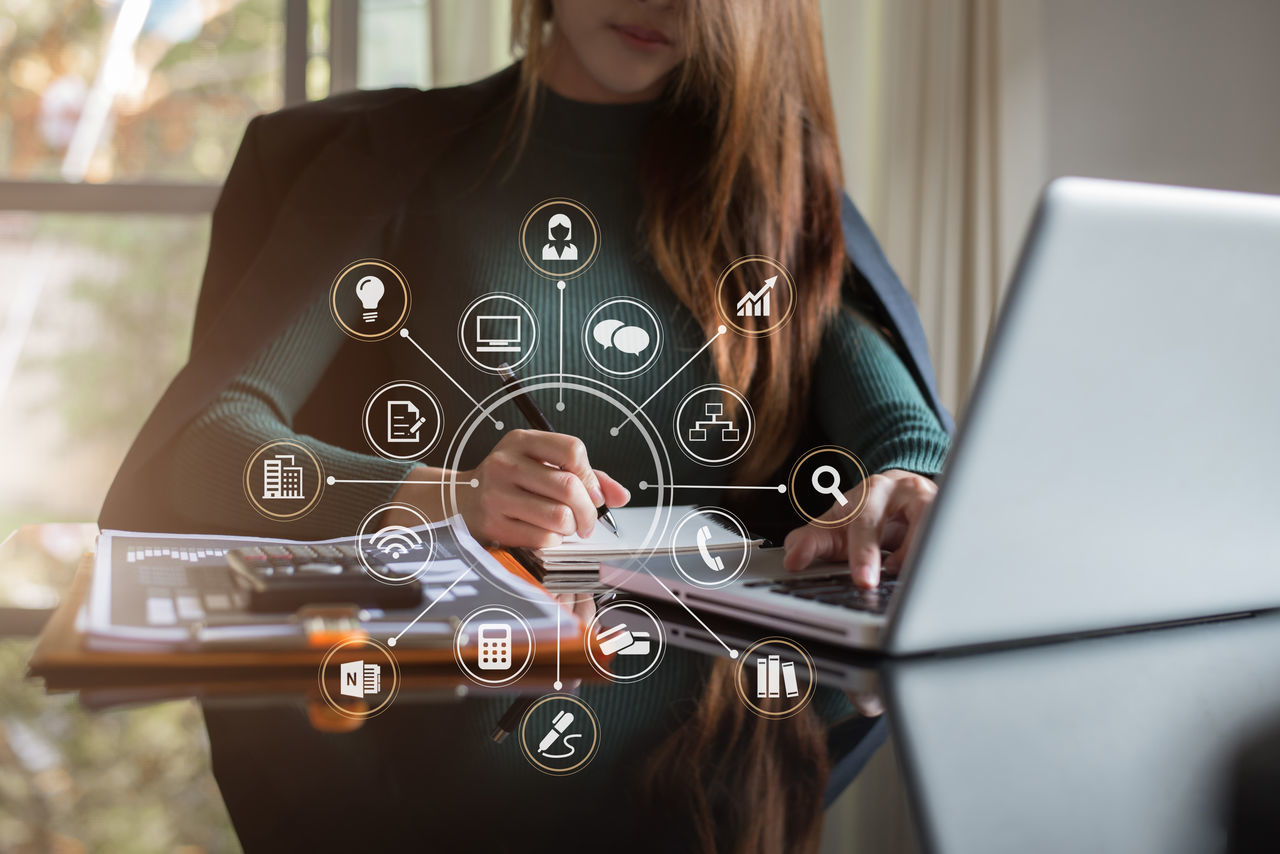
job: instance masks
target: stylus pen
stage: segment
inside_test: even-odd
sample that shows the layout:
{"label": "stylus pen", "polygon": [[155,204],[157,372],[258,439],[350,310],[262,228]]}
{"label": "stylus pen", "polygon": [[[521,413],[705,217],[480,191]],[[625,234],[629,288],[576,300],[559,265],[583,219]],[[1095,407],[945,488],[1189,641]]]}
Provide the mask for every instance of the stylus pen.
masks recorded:
{"label": "stylus pen", "polygon": [[[504,363],[497,370],[503,384],[517,392],[514,401],[532,427],[545,432],[557,432],[526,391],[508,364]],[[597,518],[605,523],[615,536],[619,536],[619,529],[609,507],[603,503],[597,508]]]}

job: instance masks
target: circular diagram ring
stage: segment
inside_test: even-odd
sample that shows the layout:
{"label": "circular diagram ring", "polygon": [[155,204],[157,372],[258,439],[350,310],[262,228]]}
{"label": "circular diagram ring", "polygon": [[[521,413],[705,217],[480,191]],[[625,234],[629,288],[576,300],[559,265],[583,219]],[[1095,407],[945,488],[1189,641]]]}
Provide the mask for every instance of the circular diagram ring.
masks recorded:
{"label": "circular diagram ring", "polygon": [[[409,504],[394,502],[375,507],[362,520],[358,529],[356,550],[361,564],[369,574],[385,584],[402,585],[416,581],[425,573],[433,556],[435,543],[434,532],[425,516],[416,508]],[[386,555],[397,565],[408,562],[399,559],[421,548],[425,548],[422,558],[415,558],[419,565],[411,572],[387,574],[384,567],[378,568],[368,560],[368,551],[378,551]],[[368,529],[372,522],[383,514],[393,510],[409,514],[419,521],[413,528],[402,525],[394,524],[381,525],[375,533],[369,534]]]}
{"label": "circular diagram ring", "polygon": [[[605,301],[596,306],[585,321],[582,330],[584,352],[594,367],[604,373],[618,377],[635,376],[651,368],[660,352],[662,344],[662,328],[654,311],[641,301],[627,297],[617,297]],[[616,305],[629,305],[638,309],[651,321],[653,330],[652,340],[646,335],[641,338],[642,328],[628,325],[615,319],[607,319],[596,324],[596,318],[601,311]],[[647,348],[651,350],[647,358],[636,367],[624,370],[609,368],[598,359],[592,346],[593,341],[604,347],[635,355]]]}
{"label": "circular diagram ring", "polygon": [[[307,515],[319,503],[326,481],[323,466],[318,456],[305,444],[295,439],[268,441],[257,448],[246,461],[242,479],[244,494],[256,511],[267,518],[279,521],[293,521]],[[316,486],[309,499],[306,495],[306,474],[299,456],[314,468]],[[259,460],[263,463],[261,483],[261,500],[254,486],[254,471]],[[288,506],[288,510],[271,510],[262,501],[283,502],[280,506]],[[276,451],[272,459],[264,459],[267,452]]]}
{"label": "circular diagram ring", "polygon": [[[708,466],[718,467],[730,464],[744,454],[754,438],[754,421],[753,412],[746,398],[737,391],[725,385],[713,383],[696,388],[685,395],[676,407],[673,422],[676,439],[682,450],[690,459]],[[734,399],[739,403],[738,417],[745,420],[745,425],[739,428],[733,420],[723,418],[723,404],[708,404],[701,421],[695,416],[694,426],[686,432],[680,424],[686,406],[696,397],[712,391],[717,391]],[[711,438],[709,428],[719,429],[721,442],[734,442],[736,446],[727,456],[717,457],[703,456],[690,447],[690,443],[703,442]],[[713,411],[712,406],[720,407]]]}
{"label": "circular diagram ring", "polygon": [[[825,445],[812,449],[799,458],[793,466],[788,476],[787,491],[794,509],[809,522],[817,527],[834,528],[843,526],[854,520],[861,512],[866,500],[868,471],[859,458],[851,452],[841,447],[833,445]],[[841,506],[846,507],[846,512],[836,519],[821,519],[822,514],[812,514],[803,507],[797,494],[796,479],[799,472],[804,463],[817,455],[824,453],[835,453],[849,461],[859,475],[859,488],[857,501],[850,501],[846,496]],[[833,506],[840,501],[829,488],[819,489],[816,481],[813,485],[816,491],[833,496]],[[810,478],[815,481],[818,474],[824,469],[830,469],[830,466],[819,466]],[[839,473],[833,470],[834,478],[830,487],[839,487]]]}
{"label": "circular diagram ring", "polygon": [[[727,586],[740,577],[747,565],[750,556],[749,539],[745,526],[737,516],[724,509],[712,507],[698,507],[688,513],[677,523],[671,539],[670,554],[673,566],[686,581],[705,589],[716,589]],[[677,551],[685,525],[696,518],[709,516],[719,517],[726,523],[724,527],[732,529],[742,540],[742,553],[735,568],[729,572],[724,571],[723,561],[719,554],[710,554],[701,547],[701,531],[699,531],[699,549],[692,554]],[[711,581],[699,578],[687,571],[680,558],[695,556],[704,563],[709,570],[724,575]]]}
{"label": "circular diagram ring", "polygon": [[[804,709],[812,698],[816,688],[814,661],[804,648],[794,641],[780,637],[768,637],[755,642],[737,657],[735,684],[739,698],[749,710],[764,718],[777,720],[794,716]],[[788,664],[781,661],[782,653],[799,660],[808,670],[805,688],[801,691],[794,670],[795,662],[790,662],[791,674],[787,674]],[[752,655],[766,648],[781,648],[777,653],[752,662]],[[756,670],[756,691],[748,691],[746,686],[749,681],[747,669],[750,665]],[[755,701],[777,699],[782,708],[768,708]],[[791,701],[784,705],[781,700]]]}
{"label": "circular diagram ring", "polygon": [[[552,280],[569,280],[582,275],[595,261],[598,256],[601,242],[601,232],[594,214],[583,204],[567,197],[558,197],[545,200],[534,206],[525,216],[520,226],[518,240],[523,258],[531,269],[539,275]],[[577,211],[587,220],[592,232],[592,247],[586,258],[576,267],[564,272],[554,272],[542,266],[528,253],[527,232],[535,217],[545,209],[557,205],[567,206]]]}
{"label": "circular diagram ring", "polygon": [[[776,332],[788,323],[794,312],[796,301],[795,283],[789,271],[779,261],[764,255],[749,255],[735,260],[721,274],[716,287],[716,305],[723,322],[739,334],[749,337],[765,337]],[[723,301],[725,285],[730,275],[740,267],[753,263],[765,264],[776,271],[776,275],[764,280],[760,289],[748,293],[738,301],[737,312],[727,311]],[[776,281],[781,276],[786,289],[783,311],[778,320],[765,327],[757,329],[748,328],[736,322],[734,318],[740,316],[773,316],[769,304],[776,305],[779,297]],[[748,311],[749,306],[742,306],[743,302],[755,307]]]}
{"label": "circular diagram ring", "polygon": [[[390,649],[375,639],[365,636],[353,636],[343,640],[330,647],[323,657],[318,672],[319,689],[322,697],[328,707],[342,716],[356,720],[364,720],[380,714],[388,708],[397,695],[400,685],[400,673],[397,662]],[[325,675],[328,667],[334,656],[342,650],[357,645],[367,646],[386,660],[390,673],[390,687],[383,692],[382,687],[387,681],[381,672],[379,665],[368,665],[362,660],[350,664],[358,665],[349,672],[342,673],[340,677],[340,694],[351,699],[345,702],[332,696]],[[384,697],[377,705],[360,709],[368,693],[384,693]],[[377,668],[370,672],[369,667]]]}
{"label": "circular diagram ring", "polygon": [[[362,425],[365,439],[373,450],[383,457],[396,460],[416,460],[430,452],[438,442],[443,433],[443,412],[440,404],[434,395],[421,384],[410,381],[394,381],[384,385],[371,394],[366,403],[362,415]],[[381,396],[398,388],[411,389],[430,405],[435,417],[435,428],[430,438],[426,442],[400,439],[389,439],[389,441],[405,442],[409,445],[404,452],[393,451],[385,447],[383,443],[376,440],[370,423],[374,405]]]}
{"label": "circular diagram ring", "polygon": [[[394,335],[407,319],[411,306],[412,294],[404,275],[391,264],[380,259],[369,258],[353,262],[342,269],[332,282],[328,302],[331,315],[335,323],[349,337],[362,341],[379,341]],[[381,314],[389,280],[398,290],[400,307],[390,324]],[[345,317],[341,302],[348,303],[347,314],[355,313],[359,317]],[[349,304],[353,295],[359,303],[358,308]],[[359,321],[354,327],[349,321]]]}
{"label": "circular diagram ring", "polygon": [[[666,650],[665,632],[662,623],[654,612],[645,605],[629,600],[612,603],[599,610],[590,622],[584,636],[584,644],[589,662],[596,671],[608,680],[619,683],[637,682],[652,674],[661,662]],[[600,621],[607,613],[633,611],[641,614],[652,624],[654,634],[643,633],[625,623],[619,623],[607,630],[606,636],[600,633]],[[601,655],[609,655],[608,650],[616,650],[612,656],[650,656],[650,661],[636,673],[618,674],[597,656],[597,646]]]}
{"label": "circular diagram ring", "polygon": [[[523,755],[535,768],[551,776],[565,776],[578,772],[592,761],[599,748],[600,732],[599,721],[591,707],[581,698],[571,694],[555,693],[546,695],[533,703],[521,719],[518,731],[518,739]],[[576,744],[571,744],[579,725],[584,722],[589,725],[591,736],[590,742],[580,753]],[[554,758],[578,758],[569,765],[550,765],[540,757],[551,757],[551,749],[568,746],[569,754],[557,753]],[[557,711],[549,727],[538,726],[531,730],[531,725],[542,707]],[[532,746],[535,739],[538,747]],[[577,739],[583,735],[579,731]]]}

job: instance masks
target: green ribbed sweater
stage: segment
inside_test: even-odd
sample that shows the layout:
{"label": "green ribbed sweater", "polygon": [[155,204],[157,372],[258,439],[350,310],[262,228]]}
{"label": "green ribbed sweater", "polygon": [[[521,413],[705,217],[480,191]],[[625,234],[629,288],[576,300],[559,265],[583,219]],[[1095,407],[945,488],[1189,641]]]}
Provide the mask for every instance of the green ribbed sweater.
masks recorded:
{"label": "green ribbed sweater", "polygon": [[[603,234],[599,258],[585,274],[569,281],[565,294],[564,370],[608,383],[634,401],[644,401],[706,342],[691,314],[673,297],[645,252],[639,232],[641,193],[637,164],[652,105],[586,105],[545,92],[527,145],[512,171],[486,169],[504,127],[505,116],[493,116],[470,133],[413,194],[381,250],[406,276],[415,294],[407,328],[449,375],[479,399],[497,387],[497,379],[476,369],[462,356],[456,326],[467,304],[481,294],[502,290],[526,300],[538,318],[540,342],[521,374],[528,376],[558,371],[557,327],[559,307],[555,283],[535,275],[525,264],[515,237],[525,213],[544,198],[574,197],[592,208]],[[219,528],[300,538],[321,538],[353,533],[365,514],[394,494],[395,484],[331,485],[313,513],[286,526],[264,522],[250,507],[241,490],[241,473],[247,457],[265,441],[298,437],[318,451],[327,473],[337,479],[400,480],[412,465],[380,458],[364,447],[341,448],[293,432],[293,420],[345,340],[328,313],[324,283],[317,283],[317,297],[276,340],[267,343],[234,380],[180,433],[169,456],[167,494],[198,530],[215,520]],[[932,476],[940,471],[949,440],[900,358],[875,327],[848,308],[834,319],[825,335],[815,369],[809,418],[824,441],[853,450],[873,473],[896,467]],[[615,378],[597,372],[583,352],[581,328],[596,304],[621,295],[646,301],[663,323],[665,342],[654,366],[637,377]],[[636,443],[605,439],[619,412],[590,398],[557,413],[546,399],[540,402],[560,431],[583,437],[595,466],[618,478],[643,503],[637,484],[650,470]],[[666,440],[675,483],[721,484],[730,470],[703,466],[682,454],[670,432],[675,408],[687,390],[716,380],[708,353],[701,354],[644,408]],[[443,465],[445,446],[472,406],[470,400],[402,338],[365,345],[387,348],[398,378],[420,381],[440,398],[445,414],[444,441],[424,462]],[[478,431],[462,462],[473,466],[498,438],[496,431]],[[515,409],[501,414],[508,429],[524,424]]]}

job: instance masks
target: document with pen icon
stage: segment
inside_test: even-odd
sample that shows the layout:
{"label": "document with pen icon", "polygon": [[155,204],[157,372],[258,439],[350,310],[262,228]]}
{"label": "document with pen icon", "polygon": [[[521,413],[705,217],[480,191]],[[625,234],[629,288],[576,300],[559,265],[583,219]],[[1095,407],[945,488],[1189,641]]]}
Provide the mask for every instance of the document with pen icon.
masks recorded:
{"label": "document with pen icon", "polygon": [[387,400],[387,442],[415,442],[419,440],[419,431],[427,419],[420,414],[418,407],[412,402],[405,400]]}

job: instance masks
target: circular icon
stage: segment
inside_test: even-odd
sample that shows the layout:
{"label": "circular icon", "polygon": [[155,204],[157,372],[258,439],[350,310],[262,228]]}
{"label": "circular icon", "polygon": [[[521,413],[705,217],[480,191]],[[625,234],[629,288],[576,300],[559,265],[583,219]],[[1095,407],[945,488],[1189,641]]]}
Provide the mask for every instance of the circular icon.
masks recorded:
{"label": "circular icon", "polygon": [[411,294],[406,280],[399,270],[387,262],[376,259],[362,259],[347,266],[336,276],[331,286],[329,302],[331,314],[336,324],[350,337],[364,341],[378,341],[391,336],[401,327],[407,318],[411,304]]}
{"label": "circular icon", "polygon": [[620,601],[608,605],[598,611],[590,623],[584,637],[587,656],[594,669],[607,679],[616,682],[637,682],[655,671],[665,652],[665,636],[662,624],[654,612],[645,606],[633,601]]}
{"label": "circular icon", "polygon": [[441,406],[433,394],[420,384],[408,381],[397,381],[382,386],[369,397],[361,417],[365,438],[372,449],[382,456],[397,460],[413,460],[422,457],[434,447],[442,434],[443,416]]}
{"label": "circular icon", "polygon": [[526,215],[520,227],[519,238],[522,254],[527,264],[540,275],[550,279],[571,279],[584,273],[598,257],[601,240],[599,226],[593,214],[585,205],[569,198],[552,198],[535,205]]}
{"label": "circular icon", "polygon": [[671,540],[670,552],[673,565],[684,579],[697,586],[709,589],[724,587],[739,577],[746,567],[750,553],[750,539],[742,522],[734,515],[720,508],[702,507],[687,513],[675,527]]}
{"label": "circular icon", "polygon": [[737,658],[736,685],[739,698],[750,710],[763,717],[773,719],[783,719],[797,714],[810,702],[816,686],[814,661],[798,643],[786,638],[770,637],[756,642]]}
{"label": "circular icon", "polygon": [[[434,533],[428,520],[413,506],[402,503],[389,503],[377,507],[364,517],[358,529],[357,551],[360,562],[370,575],[387,584],[400,585],[416,581],[429,567],[434,551]],[[391,510],[410,515],[418,524],[412,527],[399,524],[384,524],[373,530],[376,521]]]}
{"label": "circular icon", "polygon": [[532,665],[535,647],[533,630],[526,619],[508,606],[488,605],[473,611],[459,625],[455,633],[454,646],[455,659],[466,676],[476,683],[487,686],[506,686],[518,680]]}
{"label": "circular icon", "polygon": [[780,262],[763,255],[751,255],[737,259],[723,271],[717,283],[716,296],[717,308],[724,323],[740,334],[751,337],[763,337],[774,333],[788,323],[795,309],[796,297],[795,285],[790,273]]}
{"label": "circular icon", "polygon": [[243,474],[243,486],[246,497],[258,512],[268,518],[280,521],[293,521],[306,515],[318,504],[325,484],[323,467],[318,457],[307,445],[295,440],[276,440],[265,443],[255,450],[246,463]]}
{"label": "circular icon", "polygon": [[596,715],[587,703],[577,696],[561,693],[547,695],[534,702],[521,719],[518,733],[521,750],[525,757],[534,767],[547,774],[555,776],[566,776],[578,772],[592,761],[599,748],[599,724]]}
{"label": "circular icon", "polygon": [[660,351],[662,343],[661,326],[655,313],[646,304],[634,299],[621,297],[604,301],[591,312],[583,326],[583,345],[588,358],[595,367],[605,373],[619,377],[633,376],[643,372],[653,365]]}
{"label": "circular icon", "polygon": [[723,466],[735,460],[743,454],[749,446],[754,434],[753,414],[747,401],[740,393],[724,385],[710,383],[688,393],[677,406],[674,418],[674,428],[679,445],[691,459],[709,466]]}
{"label": "circular icon", "polygon": [[386,710],[398,693],[400,676],[397,662],[390,649],[375,639],[364,636],[353,636],[337,643],[326,652],[319,668],[318,679],[321,696],[329,707],[345,717],[361,720],[372,717]]}
{"label": "circular icon", "polygon": [[[558,399],[566,402],[566,408],[608,413],[593,415],[592,423],[598,428],[610,423],[604,419],[617,418],[611,427],[588,432],[580,436],[589,449],[611,443],[636,460],[647,460],[642,473],[646,477],[635,485],[652,503],[651,511],[640,524],[647,524],[643,531],[627,529],[628,540],[636,543],[635,556],[641,559],[664,547],[673,495],[670,457],[656,428],[634,401],[596,379],[577,375],[552,373],[532,376],[522,379],[523,392],[537,399]],[[493,413],[522,392],[503,384],[480,401],[461,423],[451,440],[444,462],[445,470],[457,471],[469,468],[465,461],[474,458],[468,453],[474,439],[486,450],[493,440],[490,429],[494,419]],[[597,592],[617,585],[601,585],[595,573],[581,573],[582,581],[557,586],[559,593]],[[453,514],[458,506],[458,487],[467,488],[466,480],[447,479],[441,488],[445,513]],[[515,595],[533,600],[538,597],[514,590]]]}
{"label": "circular icon", "polygon": [[459,345],[463,353],[472,364],[486,372],[496,374],[504,363],[512,370],[516,370],[531,358],[537,343],[537,327],[534,312],[524,301],[510,294],[496,293],[482,296],[471,302],[462,314],[458,330]]}
{"label": "circular icon", "polygon": [[[812,449],[799,458],[792,467],[786,488],[792,504],[798,513],[812,524],[821,527],[833,528],[846,525],[858,516],[865,504],[868,472],[856,455],[841,447],[830,445]],[[834,518],[822,518],[830,509],[840,508]],[[858,493],[851,497],[848,493],[856,489]]]}

